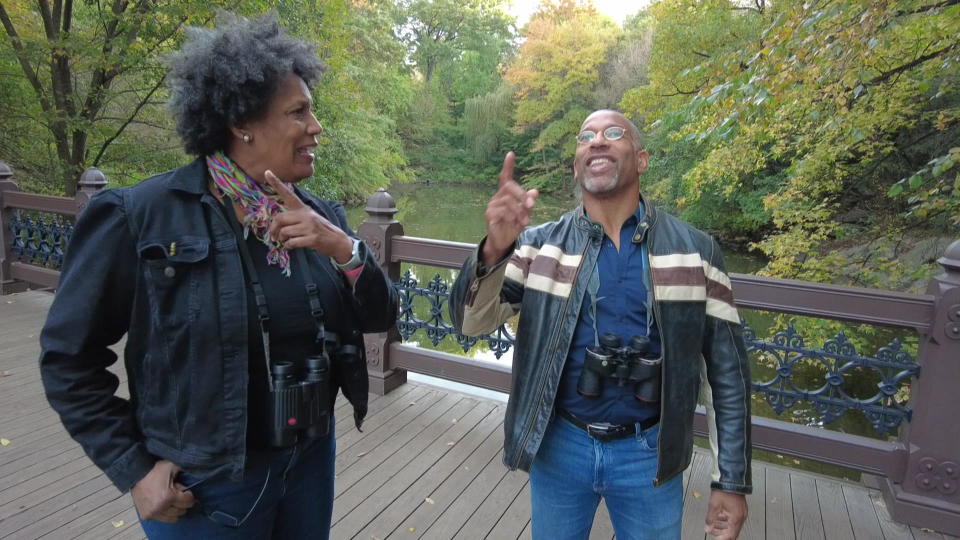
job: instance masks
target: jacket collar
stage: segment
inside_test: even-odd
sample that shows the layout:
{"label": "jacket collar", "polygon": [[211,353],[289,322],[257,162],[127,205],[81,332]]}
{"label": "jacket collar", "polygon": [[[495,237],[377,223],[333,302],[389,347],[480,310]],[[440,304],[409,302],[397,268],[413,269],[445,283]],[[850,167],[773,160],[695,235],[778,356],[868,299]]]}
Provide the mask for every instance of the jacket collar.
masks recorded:
{"label": "jacket collar", "polygon": [[[641,192],[640,197],[640,201],[643,205],[645,212],[643,218],[639,220],[633,239],[634,243],[643,241],[648,230],[652,227],[656,220],[656,210],[654,205]],[[578,227],[587,231],[595,231],[599,230],[602,234],[602,226],[589,218],[585,211],[582,201],[573,211],[576,224]]]}
{"label": "jacket collar", "polygon": [[[208,184],[210,179],[207,168],[205,157],[198,157],[194,161],[187,165],[174,170],[167,181],[169,189],[188,193],[196,195],[203,195],[209,192]],[[317,206],[311,198],[307,196],[302,189],[294,184],[293,189],[296,195],[305,203],[317,210]]]}
{"label": "jacket collar", "polygon": [[194,161],[187,165],[174,170],[171,177],[168,180],[168,187],[173,190],[185,192],[197,195],[201,195],[208,191],[208,180],[206,164],[204,157],[198,157]]}

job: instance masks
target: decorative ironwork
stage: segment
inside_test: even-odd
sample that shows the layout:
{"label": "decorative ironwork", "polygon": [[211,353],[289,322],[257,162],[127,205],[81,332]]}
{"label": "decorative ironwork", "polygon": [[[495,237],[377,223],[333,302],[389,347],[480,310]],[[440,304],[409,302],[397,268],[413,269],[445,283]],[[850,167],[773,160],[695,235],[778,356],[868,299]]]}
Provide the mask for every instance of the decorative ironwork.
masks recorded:
{"label": "decorative ironwork", "polygon": [[73,233],[73,224],[58,216],[46,216],[39,214],[31,215],[22,211],[14,211],[8,223],[8,227],[12,234],[11,247],[11,253],[15,259],[27,263],[59,270],[62,266],[65,249]]}
{"label": "decorative ironwork", "polygon": [[[395,284],[400,297],[400,313],[397,324],[397,328],[403,340],[408,340],[416,332],[422,329],[435,347],[447,336],[452,335],[465,353],[481,341],[485,341],[498,360],[513,346],[514,338],[504,324],[496,332],[478,337],[465,336],[457,332],[454,327],[443,319],[449,297],[449,286],[438,273],[425,288],[421,287],[409,269]],[[429,317],[421,319],[415,315],[415,298],[425,298],[429,303]]]}
{"label": "decorative ironwork", "polygon": [[[806,401],[813,404],[823,422],[828,424],[838,419],[850,410],[860,410],[878,433],[886,433],[896,429],[903,420],[910,421],[911,408],[895,397],[903,384],[919,374],[919,366],[897,339],[879,350],[875,357],[861,356],[842,330],[819,349],[805,347],[803,338],[791,323],[786,329],[776,333],[771,341],[758,340],[752,329],[744,323],[744,334],[748,353],[762,354],[774,360],[774,376],[767,381],[753,381],[752,388],[754,392],[762,394],[778,415],[791,408],[799,401]],[[849,384],[854,376],[862,381],[866,374],[857,371],[865,371],[879,380],[876,393],[864,399],[853,397]],[[816,389],[805,388],[795,377],[799,366],[810,366],[817,376],[822,376],[825,382]]]}
{"label": "decorative ironwork", "polygon": [[[905,420],[910,421],[911,407],[897,399],[898,390],[919,372],[919,366],[898,339],[879,349],[874,357],[861,355],[843,331],[818,348],[806,348],[803,337],[791,323],[768,340],[758,339],[753,329],[744,323],[744,336],[748,351],[754,360],[774,368],[772,379],[751,382],[753,392],[764,396],[776,413],[781,414],[804,401],[812,404],[820,421],[825,424],[833,422],[850,410],[860,410],[876,431],[882,434],[893,431]],[[397,327],[403,339],[407,340],[421,328],[435,347],[448,335],[452,335],[465,353],[480,341],[485,341],[498,359],[514,345],[514,338],[503,325],[494,333],[477,338],[461,335],[443,319],[449,297],[449,286],[438,274],[422,289],[409,269],[395,285],[400,295],[401,309]],[[414,301],[421,297],[429,301],[429,316],[423,319],[416,317]],[[866,376],[876,380],[875,393],[863,399],[853,396],[865,388],[873,392]],[[824,381],[815,388],[805,388],[811,378]]]}

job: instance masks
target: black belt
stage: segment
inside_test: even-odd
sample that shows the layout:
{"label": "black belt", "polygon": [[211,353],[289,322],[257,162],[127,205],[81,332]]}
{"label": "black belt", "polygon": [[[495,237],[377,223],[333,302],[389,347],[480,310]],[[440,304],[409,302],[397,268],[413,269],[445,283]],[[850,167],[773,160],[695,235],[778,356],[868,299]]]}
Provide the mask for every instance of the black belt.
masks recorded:
{"label": "black belt", "polygon": [[[625,425],[613,424],[603,422],[595,422],[589,423],[583,421],[564,409],[557,409],[557,415],[563,418],[584,431],[591,437],[601,442],[607,442],[627,438],[636,435],[636,424]],[[656,416],[639,422],[641,430],[647,430],[656,425],[659,421],[659,416]]]}

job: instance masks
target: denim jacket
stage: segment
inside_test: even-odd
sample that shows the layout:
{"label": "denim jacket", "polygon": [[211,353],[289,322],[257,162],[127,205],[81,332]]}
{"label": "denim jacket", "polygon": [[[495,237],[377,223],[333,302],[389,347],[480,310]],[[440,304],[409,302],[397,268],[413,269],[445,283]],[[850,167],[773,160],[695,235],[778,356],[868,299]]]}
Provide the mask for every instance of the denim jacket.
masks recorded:
{"label": "denim jacket", "polygon": [[[691,463],[693,440],[692,426],[698,396],[702,386],[714,459],[712,488],[741,493],[751,493],[750,388],[749,364],[729,279],[724,270],[720,248],[711,237],[646,202],[646,214],[634,231],[633,242],[646,242],[653,299],[651,310],[661,331],[663,358],[657,474],[653,483],[658,486],[682,472]],[[590,277],[596,264],[603,236],[602,226],[588,219],[581,206],[553,222],[526,229],[518,238],[513,254],[488,270],[477,262],[483,243],[465,263],[453,287],[449,308],[456,328],[467,336],[489,333],[519,311],[520,316],[513,359],[513,384],[506,414],[504,463],[509,467],[529,470],[553,414],[558,386]]]}
{"label": "denim jacket", "polygon": [[[158,459],[168,459],[187,471],[212,474],[225,472],[235,479],[242,475],[246,452],[248,331],[246,284],[236,236],[208,190],[209,177],[202,158],[187,166],[156,176],[131,187],[106,190],[94,196],[78,218],[65,258],[57,293],[40,337],[42,381],[49,401],[70,434],[121,491],[128,490],[146,474]],[[397,294],[370,251],[361,244],[364,267],[352,290],[343,281],[341,295],[348,299],[348,333],[340,339],[364,350],[362,332],[384,332],[396,322]],[[351,235],[343,208],[298,190],[298,195],[319,214]],[[130,399],[114,395],[121,381],[108,368],[118,357],[110,347],[127,335],[123,353]],[[367,391],[351,395],[341,383],[354,408],[358,427],[366,411]],[[337,377],[359,376],[366,383],[365,361],[354,369],[364,373],[335,373]]]}

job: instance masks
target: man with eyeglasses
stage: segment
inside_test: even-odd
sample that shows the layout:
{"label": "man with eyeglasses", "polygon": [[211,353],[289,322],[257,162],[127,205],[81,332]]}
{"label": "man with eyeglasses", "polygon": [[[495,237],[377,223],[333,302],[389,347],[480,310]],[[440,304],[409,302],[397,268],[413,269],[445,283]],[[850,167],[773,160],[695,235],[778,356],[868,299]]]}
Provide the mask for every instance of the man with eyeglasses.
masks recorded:
{"label": "man with eyeglasses", "polygon": [[680,539],[683,491],[682,474],[692,460],[694,410],[700,393],[705,403],[714,465],[705,531],[718,538],[736,539],[747,514],[745,495],[751,492],[750,395],[749,366],[739,320],[719,247],[713,238],[657,208],[641,194],[639,178],[647,169],[649,157],[637,127],[617,111],[601,110],[588,115],[578,132],[573,171],[582,193],[582,204],[556,221],[527,228],[538,193],[521,187],[513,178],[514,154],[508,152],[499,178],[499,187],[486,208],[487,235],[461,269],[451,296],[450,311],[456,328],[467,336],[492,332],[517,312],[520,316],[513,359],[513,384],[505,419],[504,464],[530,472],[533,535],[535,539],[587,539],[600,498],[604,498],[618,539]]}

